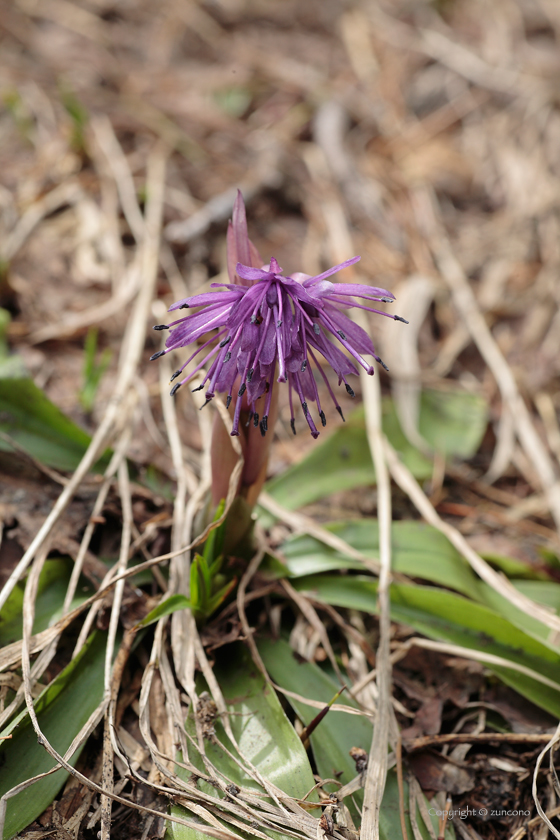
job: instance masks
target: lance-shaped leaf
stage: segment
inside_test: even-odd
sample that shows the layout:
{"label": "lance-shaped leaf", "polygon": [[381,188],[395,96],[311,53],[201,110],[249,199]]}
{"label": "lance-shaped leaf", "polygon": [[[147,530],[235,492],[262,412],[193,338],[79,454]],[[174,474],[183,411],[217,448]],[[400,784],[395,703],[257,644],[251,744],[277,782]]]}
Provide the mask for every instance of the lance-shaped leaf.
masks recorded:
{"label": "lance-shaped leaf", "polygon": [[[42,732],[56,750],[63,755],[75,737],[102,700],[106,636],[102,633],[95,633],[78,655],[53,681],[35,701],[35,708]],[[12,739],[0,741],[0,796],[22,782],[54,767],[55,762],[38,741],[28,714],[25,709],[0,734],[5,735],[12,734]],[[8,800],[3,840],[9,840],[37,818],[53,800],[68,777],[67,771],[61,769],[39,780],[30,787]],[[80,747],[69,761],[74,766],[81,751]]]}

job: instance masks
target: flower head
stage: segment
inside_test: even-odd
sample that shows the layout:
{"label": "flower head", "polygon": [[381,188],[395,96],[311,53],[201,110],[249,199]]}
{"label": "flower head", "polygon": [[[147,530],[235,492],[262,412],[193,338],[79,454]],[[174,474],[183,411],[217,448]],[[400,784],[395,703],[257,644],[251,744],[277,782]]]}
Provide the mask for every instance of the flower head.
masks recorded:
{"label": "flower head", "polygon": [[[323,368],[325,363],[335,371],[351,397],[355,395],[347,378],[358,373],[358,364],[371,376],[375,371],[363,354],[371,356],[384,366],[366,332],[343,313],[344,309],[354,306],[398,320],[405,320],[365,304],[377,301],[391,303],[395,297],[386,290],[359,284],[334,283],[326,279],[361,259],[356,256],[316,276],[297,273],[286,277],[274,257],[268,266],[257,267],[262,260],[248,238],[243,200],[239,192],[228,232],[228,268],[231,284],[211,284],[225,290],[191,296],[172,304],[170,311],[197,308],[198,312],[180,318],[168,325],[158,325],[153,329],[170,329],[165,350],[155,354],[152,360],[171,350],[195,344],[194,352],[173,375],[172,381],[181,378],[171,389],[172,395],[204,368],[204,380],[196,390],[206,389],[207,403],[219,392],[227,393],[226,406],[235,401],[231,435],[238,435],[242,404],[248,405],[254,426],[259,426],[262,435],[266,435],[274,383],[288,383],[292,430],[295,435],[294,394],[299,401],[313,438],[319,434],[309,406],[315,404],[321,424],[326,426],[326,416],[322,407],[314,371],[322,378],[338,412],[345,419]],[[205,350],[204,356],[191,372],[183,376],[186,366]],[[197,340],[207,336],[200,347]]]}

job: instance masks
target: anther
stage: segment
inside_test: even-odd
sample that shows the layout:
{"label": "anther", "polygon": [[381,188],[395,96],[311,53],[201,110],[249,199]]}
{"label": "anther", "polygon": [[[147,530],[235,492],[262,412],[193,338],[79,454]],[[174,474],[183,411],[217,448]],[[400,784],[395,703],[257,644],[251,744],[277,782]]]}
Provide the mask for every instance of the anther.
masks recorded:
{"label": "anther", "polygon": [[406,324],[409,324],[409,321],[399,316],[394,315],[393,318],[394,320],[402,322]]}
{"label": "anther", "polygon": [[246,390],[246,384],[244,383],[243,382],[238,392],[238,397],[242,397]]}
{"label": "anther", "polygon": [[336,408],[336,409],[340,415],[344,423],[345,421],[345,420],[341,407],[337,405]]}
{"label": "anther", "polygon": [[153,326],[153,330],[157,331],[166,330],[170,329],[169,325],[161,324],[159,325],[155,325]]}
{"label": "anther", "polygon": [[219,347],[222,348],[226,346],[230,341],[231,340],[231,336],[228,336],[220,342]]}
{"label": "anther", "polygon": [[211,401],[211,399],[206,399],[205,403],[201,406],[199,410],[201,410],[208,405]]}
{"label": "anther", "polygon": [[253,412],[251,412],[245,425],[246,428],[250,426],[251,421],[253,417]]}
{"label": "anther", "polygon": [[302,408],[305,416],[307,417],[308,413],[309,413],[308,406],[306,402],[303,402],[302,404]]}
{"label": "anther", "polygon": [[340,337],[342,340],[346,340],[346,337],[344,333],[340,330],[338,330],[337,333]]}
{"label": "anther", "polygon": [[296,435],[295,420],[293,417],[290,421],[290,424],[293,434]]}
{"label": "anther", "polygon": [[324,411],[321,411],[319,415],[322,423],[322,426],[325,427],[326,425],[326,417]]}
{"label": "anther", "polygon": [[192,391],[190,392],[194,393],[203,389],[204,385],[202,383],[201,385],[196,387],[197,388],[192,389]]}
{"label": "anther", "polygon": [[190,308],[190,305],[188,303],[184,303],[178,308],[182,309],[186,309]]}
{"label": "anther", "polygon": [[248,372],[246,378],[249,383],[251,382],[254,372],[254,368],[251,368]]}
{"label": "anther", "polygon": [[262,436],[263,436],[263,438],[268,430],[268,416],[266,415],[265,414],[260,422],[260,428]]}
{"label": "anther", "polygon": [[395,299],[384,296],[380,298],[380,301],[386,303],[393,303]]}
{"label": "anther", "polygon": [[176,371],[175,371],[171,377],[170,381],[170,385],[182,372],[182,370],[180,369]]}
{"label": "anther", "polygon": [[348,383],[345,383],[345,386],[348,394],[353,398],[355,397],[355,393],[354,391]]}
{"label": "anther", "polygon": [[389,368],[387,366],[383,361],[381,358],[377,357],[377,362],[382,366],[385,371],[389,372]]}
{"label": "anther", "polygon": [[170,396],[174,396],[176,392],[177,392],[181,385],[181,383],[178,383],[174,385],[170,392]]}
{"label": "anther", "polygon": [[164,350],[154,353],[150,358],[150,361],[156,360],[157,359],[163,355],[164,355],[166,351]]}
{"label": "anther", "polygon": [[283,320],[279,319],[277,321],[277,326],[278,328],[281,327],[282,323],[282,321]]}
{"label": "anther", "polygon": [[224,364],[228,362],[231,358],[231,352],[228,351],[225,356],[224,359]]}
{"label": "anther", "polygon": [[316,335],[320,335],[320,328],[318,324],[314,322],[313,327],[314,331]]}
{"label": "anther", "polygon": [[301,367],[301,373],[304,373],[307,367],[308,361],[309,360],[305,359],[302,364]]}
{"label": "anther", "polygon": [[228,395],[226,401],[226,408],[228,409],[230,405],[232,400],[232,396],[230,395]]}
{"label": "anther", "polygon": [[255,428],[257,428],[259,424],[259,414],[256,412],[255,411],[253,418],[253,424]]}

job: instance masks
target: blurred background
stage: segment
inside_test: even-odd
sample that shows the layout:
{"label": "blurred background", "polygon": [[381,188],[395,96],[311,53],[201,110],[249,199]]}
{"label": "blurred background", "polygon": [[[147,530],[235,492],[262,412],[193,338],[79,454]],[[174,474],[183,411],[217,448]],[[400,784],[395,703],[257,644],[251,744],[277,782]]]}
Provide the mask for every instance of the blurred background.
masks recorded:
{"label": "blurred background", "polygon": [[[388,288],[398,299],[391,310],[410,321],[408,326],[375,316],[369,321],[373,340],[390,373],[376,369],[383,390],[384,430],[441,517],[454,525],[486,560],[515,579],[516,590],[534,599],[523,614],[491,588],[478,599],[512,621],[503,632],[508,644],[521,625],[536,676],[558,652],[560,491],[557,479],[560,460],[560,2],[554,0],[29,0],[0,0],[0,518],[4,526],[0,579],[31,555],[58,563],[62,589],[34,627],[45,628],[86,591],[68,583],[73,558],[94,588],[129,555],[143,560],[186,545],[208,485],[208,461],[200,456],[209,442],[212,411],[199,412],[186,387],[176,396],[177,415],[167,394],[171,365],[147,361],[160,347],[161,334],[152,332],[173,301],[227,280],[225,234],[238,187],[246,200],[250,235],[266,262],[274,255],[286,272],[317,273],[358,253],[362,261],[339,278]],[[377,496],[364,422],[357,376],[355,405],[342,391],[346,427],[331,408],[326,433],[314,444],[299,416],[297,438],[291,435],[286,394],[282,394],[262,524],[287,558],[303,528],[288,512],[304,508],[314,523],[347,518],[345,536],[353,546],[356,517],[370,517],[359,550],[375,554]],[[519,710],[519,694],[503,695],[482,666],[413,652],[394,669],[399,697],[425,716],[409,737],[440,732],[442,703],[461,685],[457,709],[474,697],[498,710],[514,731],[538,732],[544,744],[557,722],[560,695],[536,691],[509,675],[510,684],[549,712],[544,721]],[[432,591],[436,628],[417,631],[441,637],[440,608],[459,623],[452,588],[465,593],[465,580],[441,576],[451,562],[430,530],[422,531],[413,492],[393,485],[393,516],[416,552],[405,571],[442,586]],[[513,769],[506,765],[477,763],[466,803],[532,807],[529,771],[538,753],[532,748]],[[157,570],[125,593],[121,622],[128,629],[157,602],[169,581]],[[100,475],[72,475],[87,449],[92,463],[109,444],[128,464],[100,490]],[[33,666],[48,683],[87,639],[88,624],[77,639],[48,649]],[[373,600],[353,611],[352,661],[357,661],[356,628],[370,639],[371,657],[356,677],[368,676],[378,639]],[[290,639],[302,657],[323,662],[327,656],[298,613]],[[208,652],[246,635],[239,622],[206,625],[200,639]],[[137,698],[149,654],[142,654],[118,709],[132,708],[125,723],[137,737]],[[175,751],[162,691],[152,696],[152,725],[163,753]],[[463,600],[466,644],[487,650],[493,623],[471,633],[473,601]],[[70,484],[72,503],[49,532],[38,530]],[[283,606],[253,611],[254,626],[279,628]],[[485,838],[524,837],[526,829],[519,816],[519,834],[490,821],[479,828]],[[182,679],[196,659],[175,643],[174,670]],[[14,623],[3,628],[2,646],[21,638],[21,596]],[[100,646],[97,690],[84,719],[101,703],[103,651]],[[525,650],[516,640],[498,650],[515,661]],[[92,623],[107,628],[111,606],[107,599]],[[438,787],[418,770],[424,790],[451,790],[445,779]],[[549,647],[542,662],[534,654],[535,636]],[[411,633],[400,623],[394,625],[393,645]],[[395,537],[394,551],[402,573],[406,552]],[[337,640],[342,630],[329,617],[328,632]],[[557,808],[550,782],[544,805]],[[133,822],[127,836],[149,836]],[[87,830],[97,832],[97,809]],[[37,817],[38,807],[14,832]]]}
{"label": "blurred background", "polygon": [[[225,273],[225,231],[236,188],[242,189],[248,208],[250,234],[266,259],[274,255],[286,271],[314,273],[357,252],[362,257],[356,279],[388,288],[398,297],[394,310],[412,322],[408,328],[377,318],[372,328],[375,342],[393,377],[381,376],[385,391],[391,381],[402,427],[417,444],[419,386],[445,390],[450,382],[486,401],[490,422],[475,464],[494,480],[502,476],[519,498],[534,495],[528,511],[546,520],[534,526],[552,539],[547,504],[538,493],[555,474],[532,462],[530,447],[517,444],[512,411],[504,415],[502,398],[513,380],[529,404],[537,432],[552,457],[560,452],[557,418],[560,337],[559,230],[560,219],[559,6],[554,0],[396,0],[389,2],[338,0],[81,0],[7,0],[0,4],[0,247],[4,342],[21,356],[36,385],[80,426],[93,431],[113,394],[124,327],[142,281],[136,262],[142,238],[147,160],[155,148],[165,149],[167,162],[156,299],[147,326],[161,320],[169,303]],[[145,365],[135,378],[142,418],[130,455],[174,475],[162,432],[157,365]],[[271,468],[273,475],[297,459],[312,442],[305,433],[292,442],[285,416]],[[195,454],[201,444],[195,409],[183,393],[179,421],[184,442]],[[149,332],[144,360],[159,347],[158,336]]]}

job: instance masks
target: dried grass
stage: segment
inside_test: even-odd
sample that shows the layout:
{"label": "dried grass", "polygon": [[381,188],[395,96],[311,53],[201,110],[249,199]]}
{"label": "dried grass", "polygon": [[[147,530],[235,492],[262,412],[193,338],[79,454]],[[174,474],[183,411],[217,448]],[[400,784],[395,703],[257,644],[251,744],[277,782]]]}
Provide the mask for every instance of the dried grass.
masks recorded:
{"label": "dried grass", "polygon": [[[69,393],[77,384],[60,376],[72,341],[90,326],[101,326],[119,349],[118,363],[108,379],[91,445],[0,592],[0,608],[26,573],[23,640],[0,651],[0,670],[22,666],[23,682],[0,720],[6,720],[24,701],[38,736],[58,764],[101,799],[90,823],[101,820],[101,838],[110,837],[112,802],[193,827],[198,825],[124,798],[112,775],[119,759],[141,781],[134,744],[115,734],[115,708],[131,636],[126,636],[111,666],[125,582],[132,575],[171,560],[168,594],[187,593],[190,550],[204,539],[193,526],[209,487],[210,416],[195,401],[177,408],[164,391],[171,368],[162,360],[157,383],[144,365],[145,328],[156,311],[160,265],[175,298],[208,281],[207,265],[221,258],[212,229],[228,219],[236,186],[260,209],[259,232],[283,264],[309,271],[362,252],[361,274],[400,291],[400,299],[419,319],[394,352],[395,332],[382,331],[383,354],[395,363],[394,395],[409,440],[423,447],[417,428],[419,389],[449,376],[489,399],[496,435],[483,482],[471,482],[472,492],[492,494],[503,515],[495,524],[532,554],[560,525],[559,341],[560,123],[555,102],[560,17],[554,3],[451,4],[445,18],[425,4],[311,3],[308,12],[290,1],[276,9],[259,0],[245,4],[165,2],[159,18],[145,2],[123,9],[132,31],[105,20],[105,3],[19,2],[3,9],[8,55],[0,86],[20,96],[12,109],[17,129],[3,122],[5,186],[0,189],[1,261],[10,264],[9,284],[22,309],[9,334],[48,384],[54,369]],[[558,632],[560,618],[519,593],[480,557],[464,534],[436,511],[444,475],[434,476],[430,498],[411,476],[381,434],[378,382],[362,381],[369,442],[378,478],[379,562],[364,556],[302,512],[288,512],[264,493],[260,504],[296,533],[306,533],[379,573],[380,641],[374,673],[347,626],[362,672],[352,689],[375,720],[362,837],[379,837],[378,815],[387,769],[387,744],[398,753],[391,693],[391,666],[412,644],[509,668],[498,657],[414,638],[391,657],[389,616],[391,477],[425,520],[444,533],[482,579],[521,610]],[[196,709],[195,671],[201,668],[233,744],[226,706],[192,617],[186,612],[159,621],[139,695],[139,721],[151,787],[209,822],[208,835],[230,839],[249,822],[297,837],[321,837],[316,818],[264,779],[245,758],[235,759],[270,797],[270,805],[246,789],[226,803],[205,795],[175,774],[175,737],[187,755],[182,688]],[[75,651],[83,646],[104,597],[112,592],[103,701],[62,757],[42,735],[33,707],[36,685],[52,661],[62,632],[89,608]],[[96,493],[65,598],[64,617],[43,633],[32,635],[36,585],[54,533],[97,458],[112,443],[115,452]],[[136,529],[126,459],[143,424],[151,430],[152,448],[176,482],[170,552],[152,558],[145,544],[146,563],[126,570]],[[92,599],[69,611],[95,527],[110,493],[117,490],[122,504],[120,557]],[[86,173],[68,137],[73,125],[60,109],[52,77],[79,67],[78,90],[93,114],[86,136],[91,170]],[[68,760],[103,718],[105,731],[101,784],[70,767]],[[237,601],[240,623],[256,662],[264,674],[244,607],[265,548],[264,542],[242,578]],[[287,585],[286,589],[337,669],[329,638],[313,604]],[[248,118],[217,104],[235,77],[257,102]],[[51,280],[60,266],[37,260],[50,249],[66,257],[71,279],[63,294]],[[206,758],[201,731],[189,746],[200,752],[209,779],[225,791],[226,781]],[[102,92],[90,75],[103,63],[117,92]],[[557,735],[538,758],[533,791],[540,815],[559,837],[538,799],[537,770]],[[42,296],[31,278],[38,265],[46,277]],[[227,500],[231,503],[242,464],[240,451]],[[137,197],[145,166],[146,206],[142,210]],[[411,782],[410,801],[422,808],[420,790]],[[113,52],[121,45],[128,84]],[[549,686],[548,679],[520,666],[518,670]],[[180,37],[190,45],[192,59],[181,55]],[[166,700],[155,720],[156,691]],[[19,148],[29,142],[32,166]],[[145,395],[137,387],[142,375],[148,383]],[[135,51],[134,36],[145,38]]]}

